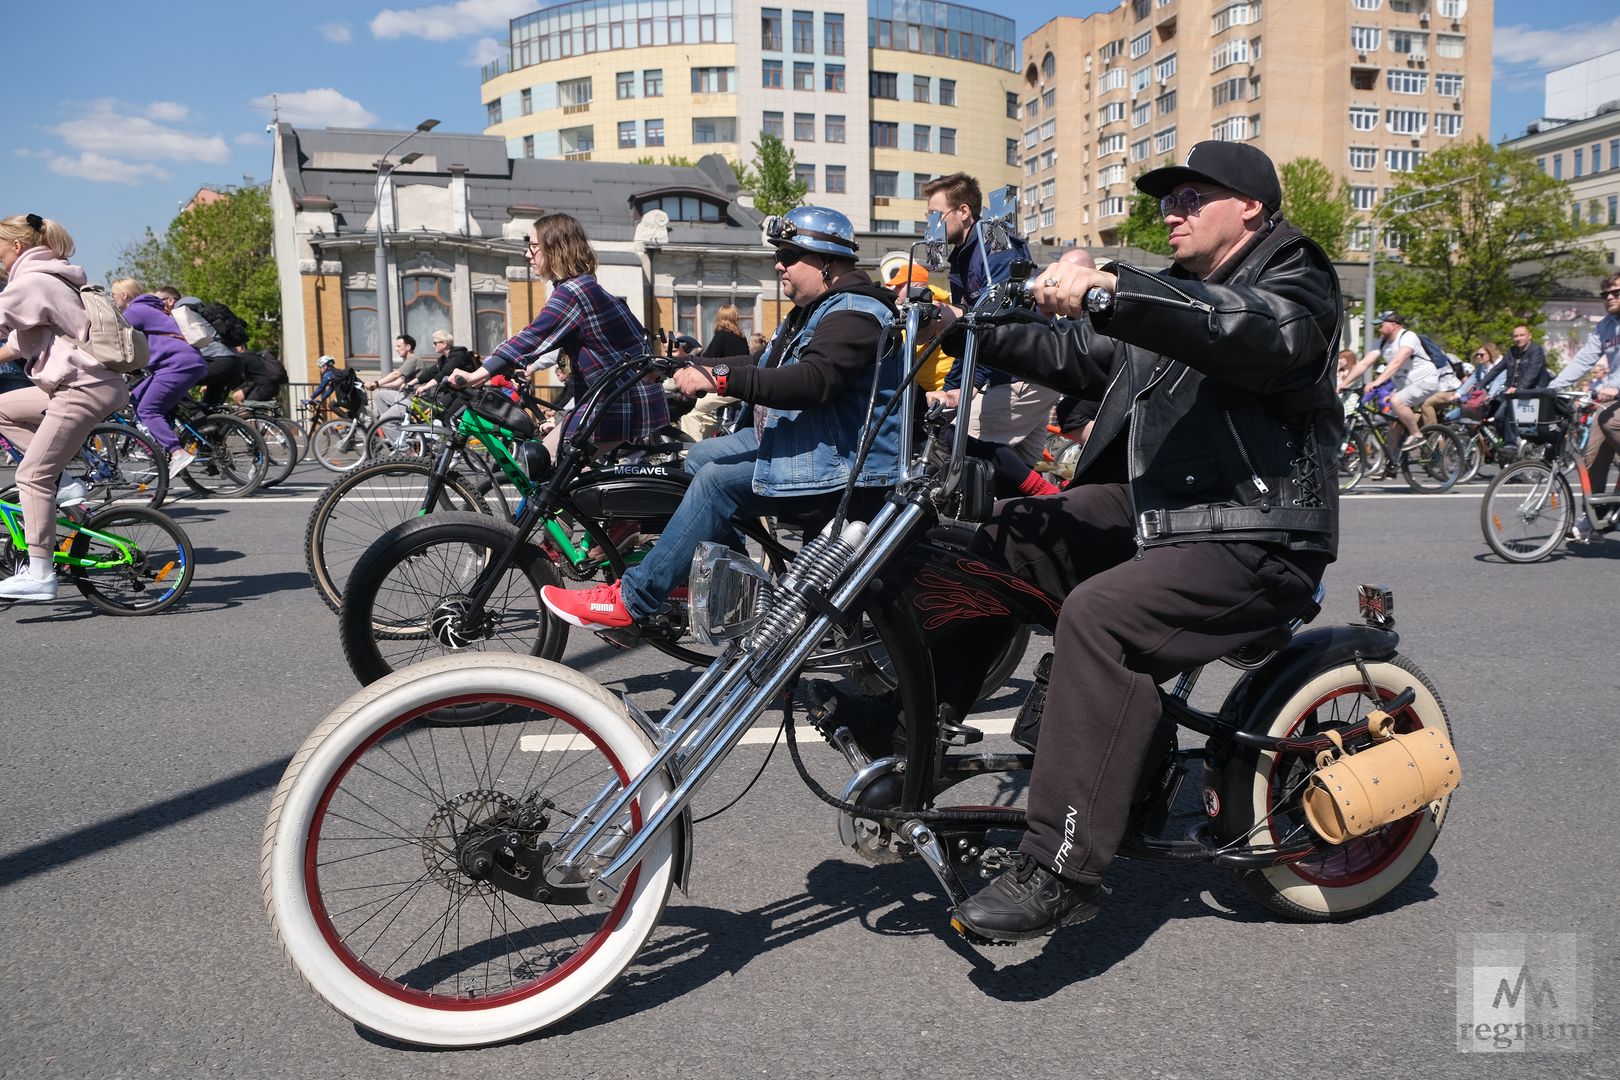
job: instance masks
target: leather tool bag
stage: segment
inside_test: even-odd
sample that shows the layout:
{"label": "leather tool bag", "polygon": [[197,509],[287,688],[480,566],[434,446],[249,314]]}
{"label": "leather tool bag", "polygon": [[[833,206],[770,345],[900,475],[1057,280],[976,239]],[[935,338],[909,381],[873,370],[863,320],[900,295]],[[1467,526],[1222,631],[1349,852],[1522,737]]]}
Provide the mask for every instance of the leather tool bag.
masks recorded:
{"label": "leather tool bag", "polygon": [[1337,731],[1326,732],[1338,751],[1324,750],[1318,755],[1317,770],[1309,779],[1301,802],[1310,827],[1328,843],[1338,844],[1416,812],[1455,790],[1460,782],[1460,764],[1449,738],[1431,728],[1398,735],[1392,731],[1393,717],[1379,709],[1368,716],[1368,730],[1375,744],[1356,753],[1346,753]]}

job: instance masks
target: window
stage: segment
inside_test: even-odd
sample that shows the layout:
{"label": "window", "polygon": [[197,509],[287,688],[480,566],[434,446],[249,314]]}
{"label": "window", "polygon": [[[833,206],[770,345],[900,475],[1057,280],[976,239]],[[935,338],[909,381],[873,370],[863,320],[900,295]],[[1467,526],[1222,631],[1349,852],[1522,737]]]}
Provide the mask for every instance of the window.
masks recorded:
{"label": "window", "polygon": [[344,289],[344,301],[346,310],[347,350],[350,357],[380,357],[375,290]]}
{"label": "window", "polygon": [[430,340],[434,331],[451,331],[451,282],[449,278],[427,273],[411,273],[403,276],[401,282],[404,310],[404,332],[421,342]]}
{"label": "window", "polygon": [[1104,64],[1118,57],[1124,50],[1124,39],[1116,39],[1101,46],[1098,51],[1098,59]]}
{"label": "window", "polygon": [[1126,114],[1126,104],[1120,100],[1105,105],[1098,111],[1098,121],[1099,127],[1123,120]]}
{"label": "window", "polygon": [[762,87],[769,89],[781,89],[783,85],[783,62],[779,60],[764,60],[762,67]]}
{"label": "window", "polygon": [[844,64],[825,64],[824,69],[824,88],[826,92],[835,93],[846,93],[846,70]]}
{"label": "window", "polygon": [[1552,174],[1554,179],[1563,179],[1563,157],[1562,153],[1555,153],[1552,158],[1553,164],[1553,172]]}
{"label": "window", "polygon": [[698,144],[721,143],[736,143],[736,117],[715,117],[713,118],[694,118],[693,123],[693,142]]}
{"label": "window", "polygon": [[1353,5],[1356,10],[1375,11],[1381,7],[1382,0],[1353,0]]}
{"label": "window", "polygon": [[956,144],[957,132],[955,128],[940,127],[939,132],[939,153],[947,155],[955,155],[957,151]]}
{"label": "window", "polygon": [[1050,178],[1043,181],[1041,185],[1041,198],[1043,201],[1055,198],[1055,179]]}
{"label": "window", "polygon": [[1146,88],[1152,81],[1152,69],[1150,65],[1144,65],[1130,74],[1130,85],[1133,93],[1138,92]]}
{"label": "window", "polygon": [[825,141],[829,143],[845,143],[845,117],[841,115],[827,115],[824,119],[824,133]]}
{"label": "window", "polygon": [[1385,163],[1388,170],[1392,172],[1410,172],[1422,164],[1426,155],[1425,151],[1412,149],[1385,149]]}
{"label": "window", "polygon": [[1098,158],[1117,153],[1124,153],[1126,146],[1126,135],[1121,133],[1102,137],[1098,143]]}
{"label": "window", "polygon": [[874,232],[881,233],[898,233],[900,224],[899,220],[881,219],[873,219],[873,226]]}
{"label": "window", "polygon": [[814,17],[812,12],[794,10],[792,17],[792,51],[796,53],[814,53]]}
{"label": "window", "polygon": [[1387,109],[1385,113],[1385,123],[1391,133],[1406,135],[1421,135],[1427,132],[1428,113],[1422,110],[1396,109]]}
{"label": "window", "polygon": [[1039,142],[1039,131],[1038,127],[1031,127],[1024,132],[1024,144],[1026,148],[1032,148]]}
{"label": "window", "polygon": [[1162,117],[1175,111],[1177,103],[1177,94],[1175,90],[1169,90],[1159,96],[1156,100],[1158,115]]}
{"label": "window", "polygon": [[1390,34],[1390,47],[1392,52],[1405,55],[1427,56],[1428,33],[1391,29]]}
{"label": "window", "polygon": [[[1055,165],[1056,155],[1056,149],[1047,149],[1040,155],[1041,165],[1041,169],[1050,169]],[[1123,143],[1124,135],[1118,136],[1121,141],[1119,152],[1123,152]]]}
{"label": "window", "polygon": [[1132,0],[1133,21],[1139,21],[1148,16],[1151,10],[1151,0]]}
{"label": "window", "polygon": [[1359,211],[1368,211],[1372,209],[1376,200],[1376,188],[1369,186],[1351,186],[1350,191],[1350,201],[1352,209]]}
{"label": "window", "polygon": [[766,8],[761,11],[762,19],[762,49],[766,51],[782,51],[783,44],[782,27],[782,13],[780,9]]}
{"label": "window", "polygon": [[486,104],[487,112],[487,123],[491,126],[496,125],[502,122],[502,110],[500,98]]}
{"label": "window", "polygon": [[1131,124],[1133,128],[1143,126],[1152,119],[1152,102],[1145,101],[1133,107],[1131,113]]}
{"label": "window", "polygon": [[1578,178],[1583,174],[1584,152],[1583,148],[1575,148],[1573,151],[1573,159],[1572,178]]}
{"label": "window", "polygon": [[1052,79],[1055,73],[1055,57],[1053,53],[1049,52],[1043,57],[1042,70],[1042,78],[1048,80]]}
{"label": "window", "polygon": [[761,134],[772,136],[781,139],[785,139],[784,114],[779,111],[767,111],[763,113]]}
{"label": "window", "polygon": [[663,97],[663,69],[649,69],[643,72],[643,96],[648,98]]}
{"label": "window", "polygon": [[507,339],[507,308],[505,294],[493,292],[474,293],[474,313],[475,347],[480,355],[489,355]]}
{"label": "window", "polygon": [[930,125],[913,125],[913,150],[920,152],[931,152],[932,147],[931,130]]}
{"label": "window", "polygon": [[1620,170],[1620,138],[1610,140],[1609,147],[1609,168],[1612,170]]}
{"label": "window", "polygon": [[1126,200],[1124,196],[1112,196],[1101,199],[1098,205],[1099,216],[1104,218],[1121,215],[1126,212]]}
{"label": "window", "polygon": [[1464,9],[1463,0],[1438,0],[1437,6],[1438,12],[1441,18],[1457,21],[1463,17]]}
{"label": "window", "polygon": [[1244,116],[1232,116],[1219,121],[1212,126],[1211,139],[1226,141],[1240,141],[1250,137],[1249,118]]}
{"label": "window", "polygon": [[1620,223],[1620,195],[1610,194],[1607,200],[1607,224],[1612,226]]}
{"label": "window", "polygon": [[1436,94],[1444,97],[1461,98],[1463,90],[1464,75],[1456,73],[1435,73],[1435,86]]}
{"label": "window", "polygon": [[842,165],[827,165],[825,169],[825,192],[830,193],[844,193],[846,189],[846,167]]}
{"label": "window", "polygon": [[[872,71],[870,75],[871,89],[871,97],[892,100],[898,100],[898,74],[891,72]],[[1009,107],[1016,110],[1016,95],[1008,93]],[[1016,111],[1011,111],[1008,115],[1016,119]]]}
{"label": "window", "polygon": [[1391,93],[1421,95],[1426,92],[1428,76],[1426,72],[1403,69],[1387,70],[1387,86]]}
{"label": "window", "polygon": [[815,115],[811,113],[794,113],[794,140],[802,142],[815,142]]}
{"label": "window", "polygon": [[1124,183],[1126,179],[1126,168],[1123,162],[1103,167],[1098,174],[1098,183],[1100,187],[1104,187]]}
{"label": "window", "polygon": [[635,148],[637,144],[637,123],[633,121],[618,122],[618,148],[623,149]]}
{"label": "window", "polygon": [[1588,223],[1593,226],[1600,224],[1600,219],[1601,205],[1597,199],[1591,199],[1588,204]]}
{"label": "window", "polygon": [[1377,150],[1373,147],[1364,147],[1350,146],[1349,151],[1350,168],[1357,171],[1370,171],[1376,167],[1377,157]]}
{"label": "window", "polygon": [[1175,75],[1177,66],[1177,55],[1173,53],[1157,61],[1154,68],[1156,80],[1162,84]]}
{"label": "window", "polygon": [[[823,13],[823,24],[824,51],[826,55],[839,56],[845,55],[844,15],[840,13]],[[831,187],[829,182],[828,191]]]}
{"label": "window", "polygon": [[1038,171],[1039,161],[1038,157],[1033,156],[1024,160],[1024,165],[1025,175],[1033,175]]}
{"label": "window", "polygon": [[793,86],[795,90],[804,91],[813,91],[815,87],[815,65],[811,62],[799,62],[795,61],[793,67]]}
{"label": "window", "polygon": [[1351,26],[1351,41],[1352,49],[1359,53],[1373,53],[1380,47],[1382,30],[1376,27]]}
{"label": "window", "polygon": [[895,122],[881,122],[873,121],[871,125],[871,143],[872,147],[893,148],[898,148],[898,133],[899,125]]}
{"label": "window", "polygon": [[816,189],[815,183],[816,179],[816,172],[814,164],[804,164],[796,163],[794,169],[794,178],[796,182],[805,184],[807,193],[814,193]]}
{"label": "window", "polygon": [[1176,145],[1176,129],[1174,127],[1158,131],[1154,137],[1154,148],[1156,153],[1162,154],[1172,151]]}
{"label": "window", "polygon": [[1438,33],[1436,37],[1436,55],[1441,58],[1454,59],[1463,58],[1465,51],[1465,36],[1457,34]]}
{"label": "window", "polygon": [[1041,140],[1044,141],[1055,137],[1057,122],[1056,118],[1050,118],[1041,124],[1039,130]]}
{"label": "window", "polygon": [[1352,67],[1350,72],[1352,89],[1359,91],[1371,91],[1376,89],[1378,70],[1374,68],[1362,68]]}
{"label": "window", "polygon": [[931,103],[931,79],[927,76],[918,75],[913,77],[913,101],[920,103]]}
{"label": "window", "polygon": [[1055,108],[1055,101],[1056,93],[1055,89],[1048,89],[1042,96],[1042,106],[1045,110],[1050,111]]}
{"label": "window", "polygon": [[559,100],[564,107],[580,105],[588,105],[592,99],[592,78],[586,78],[562,81],[558,83]]}
{"label": "window", "polygon": [[520,90],[520,114],[524,116],[532,115],[533,111],[533,103],[532,90],[527,88]]}
{"label": "window", "polygon": [[1098,80],[1098,94],[1125,88],[1128,76],[1125,68],[1114,68],[1105,72]]}
{"label": "window", "polygon": [[1046,228],[1053,227],[1055,220],[1055,208],[1046,208],[1041,213],[1041,223],[1042,227]]}
{"label": "window", "polygon": [[533,135],[528,135],[523,137],[522,145],[523,157],[530,159],[535,158],[535,139]]}
{"label": "window", "polygon": [[1016,166],[1019,162],[1019,143],[1017,139],[1011,138],[1005,139],[1005,156],[1006,164],[1010,166]]}
{"label": "window", "polygon": [[661,118],[645,120],[643,128],[644,132],[644,142],[647,147],[661,146],[665,145],[664,130],[664,124]]}
{"label": "window", "polygon": [[1233,26],[1252,24],[1260,19],[1260,2],[1252,3],[1233,3],[1215,12],[1212,19],[1212,34],[1218,34]]}
{"label": "window", "polygon": [[735,77],[735,69],[728,67],[691,68],[691,93],[698,94],[728,93],[732,90]]}
{"label": "window", "polygon": [[956,85],[955,80],[941,78],[939,90],[939,105],[952,107],[956,106]]}
{"label": "window", "polygon": [[[1019,119],[1019,101],[1018,96],[1015,92],[1007,91],[1005,98],[1005,109],[1006,117],[1012,119]],[[876,92],[876,84],[874,81],[874,90],[873,97],[878,96]]]}
{"label": "window", "polygon": [[1592,171],[1594,173],[1601,171],[1601,154],[1602,148],[1600,143],[1593,143],[1591,149]]}
{"label": "window", "polygon": [[1135,59],[1147,54],[1151,48],[1151,32],[1145,32],[1130,40],[1130,58]]}
{"label": "window", "polygon": [[[1249,97],[1250,84],[1249,80],[1241,77],[1227,79],[1215,84],[1212,91],[1212,101],[1215,106],[1221,106],[1233,101],[1240,101]],[[1372,124],[1376,126],[1377,111],[1375,108],[1372,112]]]}
{"label": "window", "polygon": [[913,193],[913,198],[921,200],[927,197],[924,193],[924,189],[929,182],[931,182],[932,177],[926,173],[912,173],[913,185],[912,184]]}
{"label": "window", "polygon": [[1356,131],[1371,131],[1376,129],[1378,121],[1378,111],[1376,107],[1362,106],[1351,106],[1349,110],[1349,118],[1352,129]]}
{"label": "window", "polygon": [[896,197],[898,189],[898,173],[893,171],[873,171],[871,175],[871,192],[874,197]]}
{"label": "window", "polygon": [[1224,43],[1214,50],[1211,57],[1211,71],[1217,71],[1236,63],[1248,62],[1250,58],[1250,48],[1248,39],[1239,38]]}
{"label": "window", "polygon": [[628,72],[619,72],[616,77],[616,98],[621,99],[631,99],[635,98],[636,74],[633,70]]}
{"label": "window", "polygon": [[1134,162],[1144,161],[1149,155],[1151,143],[1149,138],[1145,137],[1137,141],[1132,143],[1130,147],[1130,160]]}

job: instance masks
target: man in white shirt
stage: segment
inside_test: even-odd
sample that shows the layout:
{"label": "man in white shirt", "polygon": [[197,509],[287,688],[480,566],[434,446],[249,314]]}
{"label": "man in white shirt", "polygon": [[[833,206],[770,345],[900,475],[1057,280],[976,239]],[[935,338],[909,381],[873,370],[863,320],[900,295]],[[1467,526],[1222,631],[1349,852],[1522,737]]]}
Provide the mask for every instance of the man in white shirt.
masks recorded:
{"label": "man in white shirt", "polygon": [[1424,443],[1419,430],[1418,409],[1427,398],[1441,391],[1441,374],[1422,346],[1417,334],[1407,329],[1404,317],[1390,310],[1377,315],[1381,346],[1370,351],[1339,380],[1340,391],[1352,384],[1373,362],[1382,357],[1384,365],[1379,375],[1365,387],[1368,391],[1393,380],[1395,391],[1391,399],[1394,413],[1409,435],[1400,448],[1404,451],[1415,450]]}

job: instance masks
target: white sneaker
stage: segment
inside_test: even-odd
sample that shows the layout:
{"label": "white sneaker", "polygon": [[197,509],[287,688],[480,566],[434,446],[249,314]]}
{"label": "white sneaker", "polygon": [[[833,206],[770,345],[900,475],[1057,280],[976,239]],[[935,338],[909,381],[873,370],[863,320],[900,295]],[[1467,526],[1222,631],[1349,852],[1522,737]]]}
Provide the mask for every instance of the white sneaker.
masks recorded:
{"label": "white sneaker", "polygon": [[81,504],[88,500],[90,496],[90,489],[83,481],[75,477],[64,474],[61,479],[56,496],[56,504],[60,507]]}
{"label": "white sneaker", "polygon": [[1401,451],[1409,453],[1420,449],[1425,445],[1426,437],[1420,434],[1407,437],[1400,447]]}
{"label": "white sneaker", "polygon": [[196,455],[183,447],[169,456],[169,479],[174,480],[179,478],[181,473],[196,460]]}
{"label": "white sneaker", "polygon": [[58,587],[57,578],[54,574],[44,579],[35,578],[28,570],[24,570],[0,582],[0,600],[19,601],[52,601],[56,599]]}

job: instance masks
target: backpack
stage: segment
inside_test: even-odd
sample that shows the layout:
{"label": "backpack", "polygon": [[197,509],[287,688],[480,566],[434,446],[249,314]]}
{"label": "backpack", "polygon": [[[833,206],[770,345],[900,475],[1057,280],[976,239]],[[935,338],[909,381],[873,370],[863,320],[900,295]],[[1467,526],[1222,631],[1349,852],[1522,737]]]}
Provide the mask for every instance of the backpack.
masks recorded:
{"label": "backpack", "polygon": [[[90,330],[86,339],[67,338],[77,346],[88,353],[101,365],[116,374],[128,374],[144,370],[149,364],[149,347],[145,333],[135,328],[129,323],[112,298],[101,286],[88,284],[76,287],[90,323]],[[53,274],[70,286],[72,282]]]}
{"label": "backpack", "polygon": [[357,415],[364,411],[367,401],[362,381],[356,371],[350,368],[345,368],[341,370],[335,394],[352,414]]}
{"label": "backpack", "polygon": [[[1455,389],[1466,376],[1460,362],[1451,359],[1446,350],[1431,337],[1414,331],[1424,349],[1442,379],[1442,389]],[[1448,375],[1458,380],[1457,384],[1450,386],[1445,385]]]}
{"label": "backpack", "polygon": [[184,341],[199,351],[214,342],[216,335],[214,328],[193,308],[188,305],[175,304],[170,314]]}
{"label": "backpack", "polygon": [[225,303],[203,303],[197,310],[199,315],[208,322],[215,332],[216,339],[222,344],[233,349],[248,344],[248,328],[244,320],[238,317]]}

